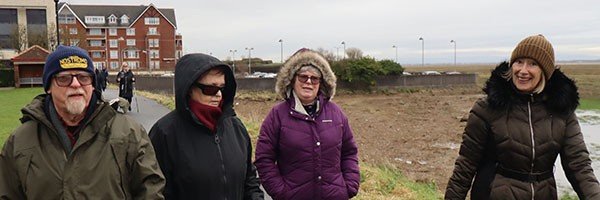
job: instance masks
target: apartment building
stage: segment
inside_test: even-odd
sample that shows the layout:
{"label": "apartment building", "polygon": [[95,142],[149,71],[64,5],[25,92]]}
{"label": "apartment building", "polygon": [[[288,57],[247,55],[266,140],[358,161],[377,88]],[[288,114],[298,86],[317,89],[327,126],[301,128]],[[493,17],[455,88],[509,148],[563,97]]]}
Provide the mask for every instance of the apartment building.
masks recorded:
{"label": "apartment building", "polygon": [[147,5],[80,5],[61,3],[59,7],[59,38],[61,44],[81,47],[89,51],[95,67],[100,68],[105,66],[111,71],[118,71],[123,63],[127,63],[130,68],[135,71],[173,71],[177,60],[182,56],[182,36],[176,33],[177,26],[174,8],[157,8],[153,4]]}

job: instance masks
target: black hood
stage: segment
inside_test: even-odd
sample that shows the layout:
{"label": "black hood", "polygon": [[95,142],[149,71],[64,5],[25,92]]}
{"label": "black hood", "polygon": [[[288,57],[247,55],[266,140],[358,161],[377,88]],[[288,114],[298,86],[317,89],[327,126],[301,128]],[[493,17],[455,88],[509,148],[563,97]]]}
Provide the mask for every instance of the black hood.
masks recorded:
{"label": "black hood", "polygon": [[225,88],[223,92],[223,101],[222,108],[224,115],[231,111],[233,101],[236,90],[236,82],[232,71],[230,67],[216,58],[205,54],[195,53],[197,54],[188,54],[182,57],[175,66],[175,94],[176,108],[177,112],[185,117],[190,117],[193,115],[189,110],[189,105],[188,105],[190,89],[195,81],[205,72],[214,67],[223,67],[225,78]]}
{"label": "black hood", "polygon": [[[551,77],[546,83],[544,90],[539,94],[534,95],[534,99],[540,99],[548,110],[561,114],[567,114],[574,111],[579,106],[579,93],[574,81],[566,76],[563,72],[558,69],[556,69]],[[502,62],[493,70],[491,76],[487,81],[483,90],[487,95],[487,102],[492,109],[504,110],[509,108],[513,105],[529,98],[529,95],[519,93],[514,86],[512,82],[502,77],[510,68],[508,62]]]}

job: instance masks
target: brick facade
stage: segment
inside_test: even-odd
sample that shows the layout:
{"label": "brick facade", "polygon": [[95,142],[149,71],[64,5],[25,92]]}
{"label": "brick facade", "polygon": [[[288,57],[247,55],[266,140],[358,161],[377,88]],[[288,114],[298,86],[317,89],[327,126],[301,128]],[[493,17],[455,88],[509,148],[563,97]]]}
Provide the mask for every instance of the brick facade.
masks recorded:
{"label": "brick facade", "polygon": [[[181,35],[177,35],[174,19],[174,11],[170,9],[160,9],[151,4],[147,6],[114,6],[76,5],[64,4],[59,11],[59,16],[65,16],[65,20],[58,19],[61,31],[61,44],[68,45],[76,45],[88,50],[96,67],[106,66],[109,71],[119,71],[123,62],[127,62],[133,71],[174,71],[175,63],[181,55],[182,47]],[[105,22],[94,24],[86,22],[86,16],[99,16],[104,17]],[[129,18],[128,23],[124,23],[121,18],[125,15]],[[163,14],[165,10],[170,12],[171,20]],[[75,16],[75,20],[66,20],[70,15]],[[117,22],[110,22],[110,17],[115,17]],[[79,44],[71,44],[71,41],[79,40]],[[159,20],[152,20],[148,23],[150,18]]]}

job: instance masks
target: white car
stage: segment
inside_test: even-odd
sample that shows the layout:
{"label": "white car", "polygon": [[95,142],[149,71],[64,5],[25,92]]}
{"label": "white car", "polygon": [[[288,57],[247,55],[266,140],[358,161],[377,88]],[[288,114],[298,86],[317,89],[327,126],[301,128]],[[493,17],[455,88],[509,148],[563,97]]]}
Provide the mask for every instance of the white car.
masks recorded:
{"label": "white car", "polygon": [[442,73],[435,71],[424,71],[420,74],[427,75],[439,75]]}

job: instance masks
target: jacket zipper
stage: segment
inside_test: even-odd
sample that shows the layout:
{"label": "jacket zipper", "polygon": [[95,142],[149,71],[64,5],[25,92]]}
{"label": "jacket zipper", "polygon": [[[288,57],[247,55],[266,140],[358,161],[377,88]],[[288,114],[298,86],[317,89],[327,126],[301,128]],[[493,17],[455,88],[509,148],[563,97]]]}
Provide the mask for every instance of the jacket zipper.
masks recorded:
{"label": "jacket zipper", "polygon": [[[531,137],[532,147],[532,156],[531,167],[530,171],[533,175],[534,164],[535,158],[535,144],[533,128],[532,124],[531,107],[531,103],[532,102],[528,101],[528,108],[529,124]],[[531,181],[530,185],[532,192],[532,194],[531,199],[534,200],[535,192],[534,187],[534,183],[532,182]]]}
{"label": "jacket zipper", "polygon": [[[223,181],[225,188],[225,192],[227,189],[227,182],[226,173],[223,156],[222,151],[220,147],[220,144],[221,140],[217,134],[215,134],[215,142],[217,146],[217,149],[219,153],[219,155],[221,162],[221,168],[223,172]],[[226,200],[226,197],[225,198]]]}

